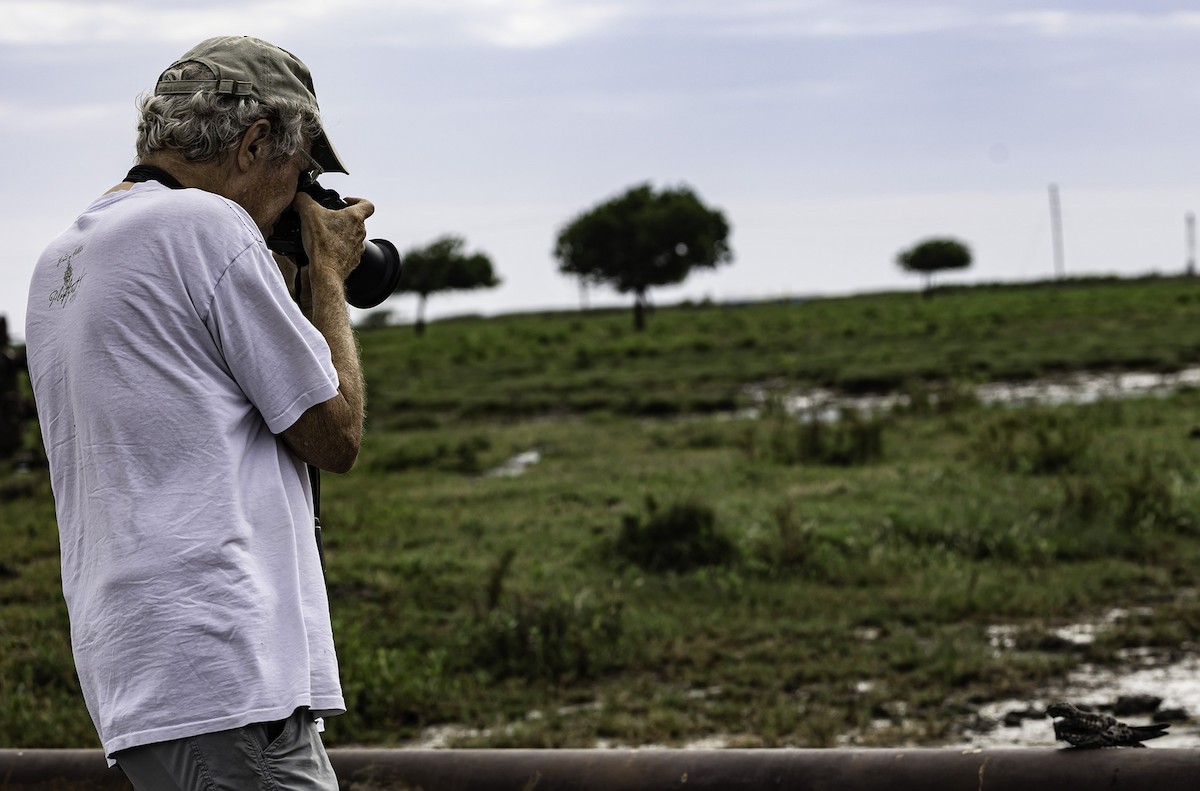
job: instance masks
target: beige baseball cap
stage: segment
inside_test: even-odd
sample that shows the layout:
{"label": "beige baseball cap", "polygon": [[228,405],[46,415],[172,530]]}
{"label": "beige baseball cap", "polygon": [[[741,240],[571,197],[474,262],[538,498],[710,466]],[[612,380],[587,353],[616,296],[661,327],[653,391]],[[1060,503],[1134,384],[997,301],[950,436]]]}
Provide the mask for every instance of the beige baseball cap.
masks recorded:
{"label": "beige baseball cap", "polygon": [[[184,54],[170,68],[174,68],[185,62],[194,61],[208,66],[217,77],[211,80],[187,80],[159,81],[154,91],[155,95],[185,94],[206,91],[235,96],[246,96],[267,102],[279,98],[309,103],[319,112],[314,88],[309,70],[299,58],[267,41],[247,36],[221,36],[203,41]],[[312,146],[312,157],[326,171],[349,173],[323,128]]]}

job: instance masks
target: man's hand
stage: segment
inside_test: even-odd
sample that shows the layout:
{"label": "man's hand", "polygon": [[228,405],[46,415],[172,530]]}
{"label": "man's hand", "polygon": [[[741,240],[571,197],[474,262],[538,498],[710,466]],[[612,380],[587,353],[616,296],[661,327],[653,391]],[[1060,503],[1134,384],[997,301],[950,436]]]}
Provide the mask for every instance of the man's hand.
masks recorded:
{"label": "man's hand", "polygon": [[282,436],[290,448],[304,461],[321,469],[337,472],[349,471],[357,457],[363,429],[365,391],[358,350],[344,299],[344,280],[360,261],[366,236],[365,221],[374,211],[373,203],[363,199],[347,198],[348,207],[335,210],[325,209],[305,193],[298,193],[293,205],[301,217],[302,241],[309,260],[305,281],[311,298],[309,318],[326,339],[339,380],[339,391],[336,396],[307,410]]}
{"label": "man's hand", "polygon": [[339,281],[343,281],[358,264],[361,258],[366,237],[365,220],[374,213],[374,205],[368,200],[356,198],[346,198],[347,207],[340,209],[327,209],[320,205],[308,193],[298,192],[292,206],[299,213],[301,220],[302,243],[310,261],[310,265],[320,269],[329,268]]}

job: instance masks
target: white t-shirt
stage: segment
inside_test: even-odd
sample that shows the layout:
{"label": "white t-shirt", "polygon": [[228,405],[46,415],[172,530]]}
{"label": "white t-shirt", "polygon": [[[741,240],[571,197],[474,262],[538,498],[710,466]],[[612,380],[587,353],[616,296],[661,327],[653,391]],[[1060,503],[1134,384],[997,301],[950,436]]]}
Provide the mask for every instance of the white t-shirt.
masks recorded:
{"label": "white t-shirt", "polygon": [[40,257],[32,279],[26,325],[28,364],[51,474],[60,534],[63,587],[70,618],[74,658],[87,705],[107,755],[125,748],[284,718],[301,705],[320,716],[344,712],[324,582],[315,543],[311,489],[305,466],[277,436],[307,409],[336,395],[338,382],[326,342],[295,306],[257,226],[240,206],[213,193],[146,182],[99,198]]}

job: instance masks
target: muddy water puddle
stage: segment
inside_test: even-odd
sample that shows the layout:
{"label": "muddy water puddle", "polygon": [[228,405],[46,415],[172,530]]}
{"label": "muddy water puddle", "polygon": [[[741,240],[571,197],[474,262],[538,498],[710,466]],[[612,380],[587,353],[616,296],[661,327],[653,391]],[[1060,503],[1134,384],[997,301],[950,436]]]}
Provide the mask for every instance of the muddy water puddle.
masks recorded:
{"label": "muddy water puddle", "polygon": [[[1114,667],[1082,663],[1057,682],[1032,692],[1028,697],[997,700],[983,704],[969,717],[962,717],[952,730],[957,734],[942,744],[949,749],[1063,747],[1063,743],[1055,741],[1051,719],[1043,713],[1051,702],[1064,701],[1110,713],[1131,724],[1171,722],[1169,735],[1154,740],[1148,747],[1200,748],[1200,647],[1187,645],[1176,648],[1129,648],[1118,653],[1120,664]],[[1063,644],[1081,646],[1093,642],[1096,637],[1123,620],[1148,615],[1148,608],[1114,609],[1093,620],[1049,629],[1046,636]],[[843,734],[838,743],[843,746],[882,742],[890,732],[903,741],[905,732],[920,731],[913,723],[880,718],[865,730]],[[998,623],[987,630],[989,644],[998,657],[1016,649],[1021,627]],[[903,710],[903,702],[889,708]]]}
{"label": "muddy water puddle", "polygon": [[1200,657],[1188,656],[1180,659],[1145,650],[1135,657],[1137,666],[1121,670],[1084,665],[1069,673],[1060,685],[1045,689],[1028,699],[996,701],[980,707],[977,727],[966,729],[961,738],[947,745],[951,747],[1005,747],[1064,746],[1055,742],[1050,718],[1031,714],[1044,711],[1048,704],[1056,700],[1064,700],[1108,709],[1122,699],[1146,697],[1162,700],[1154,712],[1124,715],[1118,717],[1134,725],[1155,721],[1172,721],[1169,734],[1152,742],[1148,746],[1167,748],[1200,748],[1200,728],[1192,718],[1180,719],[1200,712]]}
{"label": "muddy water puddle", "polygon": [[507,459],[503,464],[488,471],[486,475],[490,477],[520,477],[530,468],[541,462],[542,454],[537,448],[517,454]]}
{"label": "muddy water puddle", "polygon": [[[1095,403],[1104,400],[1168,395],[1181,389],[1200,387],[1200,368],[1189,368],[1172,373],[1138,372],[1104,373],[1083,372],[1057,377],[1018,382],[993,382],[977,386],[971,392],[982,404],[1017,406],[1031,404],[1054,405]],[[911,405],[911,397],[902,393],[875,395],[849,396],[825,389],[816,388],[779,397],[779,403],[788,413],[824,421],[835,421],[847,410],[869,415],[879,414]],[[767,388],[755,387],[748,390],[750,397],[759,407],[748,410],[743,416],[755,416],[774,397]],[[931,402],[937,402],[936,394],[930,394]]]}

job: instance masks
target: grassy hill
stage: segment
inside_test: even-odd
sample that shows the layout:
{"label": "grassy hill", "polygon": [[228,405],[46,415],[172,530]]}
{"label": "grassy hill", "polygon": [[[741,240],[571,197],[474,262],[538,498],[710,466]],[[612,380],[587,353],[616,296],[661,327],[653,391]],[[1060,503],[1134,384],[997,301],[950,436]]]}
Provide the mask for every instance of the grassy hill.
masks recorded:
{"label": "grassy hill", "polygon": [[[1174,370],[1200,363],[1200,282],[1156,279],[960,289],[741,306],[687,305],[657,309],[641,334],[626,311],[572,312],[436,322],[420,338],[407,326],[362,331],[370,417],[364,452],[354,472],[324,478],[323,510],[334,621],[350,713],[329,723],[330,744],[399,744],[435,725],[462,725],[455,743],[492,746],[675,745],[714,735],[741,746],[827,745],[883,716],[894,723],[863,738],[879,744],[948,739],[980,700],[1027,693],[1083,661],[1116,662],[1124,646],[1181,645],[1200,627],[1200,603],[1179,593],[1195,587],[1200,560],[1200,472],[1195,435],[1200,393],[1070,406],[987,407],[972,397],[972,385],[998,379],[1034,379],[1079,370]],[[74,679],[59,583],[53,510],[43,469],[0,474],[0,698],[0,745],[91,746],[96,744]],[[813,386],[851,393],[903,391],[909,399],[886,414],[847,414],[834,424],[798,420],[783,409],[785,395]],[[1048,639],[1053,628],[1117,607],[1147,606],[1083,647]],[[536,460],[518,476],[489,474],[519,453]],[[1012,647],[998,651],[988,637],[993,626],[1012,627]]]}
{"label": "grassy hill", "polygon": [[1105,280],[941,290],[930,300],[910,292],[736,306],[688,305],[656,310],[645,333],[634,333],[629,311],[569,312],[441,322],[422,339],[398,327],[364,333],[363,348],[371,378],[374,417],[383,422],[446,417],[450,419],[596,412],[654,416],[725,411],[740,403],[747,383],[831,386],[848,392],[887,391],[917,382],[1034,378],[1067,370],[1174,369],[1200,359],[1200,284],[1187,280],[1155,279],[1138,281]]}

